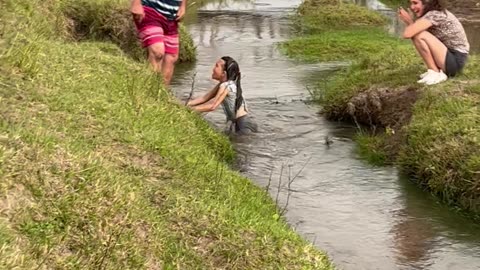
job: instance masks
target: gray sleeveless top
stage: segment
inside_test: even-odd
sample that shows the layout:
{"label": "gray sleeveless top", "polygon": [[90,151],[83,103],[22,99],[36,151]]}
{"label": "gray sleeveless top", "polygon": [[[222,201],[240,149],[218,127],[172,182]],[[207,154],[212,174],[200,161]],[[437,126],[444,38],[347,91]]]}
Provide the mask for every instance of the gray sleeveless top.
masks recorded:
{"label": "gray sleeveless top", "polygon": [[[227,119],[227,121],[234,121],[236,118],[235,101],[236,99],[237,89],[236,85],[234,81],[227,81],[222,83],[219,87],[225,87],[227,92],[227,94],[225,98],[222,103],[222,106]],[[245,100],[242,105],[245,106],[246,111],[246,107]]]}

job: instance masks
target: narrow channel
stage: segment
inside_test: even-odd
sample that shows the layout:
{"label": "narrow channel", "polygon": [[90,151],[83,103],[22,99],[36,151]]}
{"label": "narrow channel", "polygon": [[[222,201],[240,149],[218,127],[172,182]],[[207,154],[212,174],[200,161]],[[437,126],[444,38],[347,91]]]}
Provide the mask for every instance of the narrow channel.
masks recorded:
{"label": "narrow channel", "polygon": [[[203,7],[188,26],[198,50],[198,61],[192,65],[178,67],[172,87],[178,96],[189,95],[193,74],[197,72],[195,96],[201,94],[213,87],[214,83],[210,78],[213,65],[218,58],[225,55],[231,56],[239,62],[242,73],[242,87],[250,110],[261,128],[261,132],[254,136],[234,140],[242,164],[240,171],[262,188],[269,186],[271,196],[283,208],[287,205],[285,215],[292,227],[306,239],[328,253],[338,267],[344,269],[480,269],[480,226],[440,203],[434,198],[400,175],[394,167],[373,167],[358,159],[354,151],[355,144],[352,140],[356,128],[348,124],[330,122],[318,115],[319,106],[308,102],[308,85],[329,75],[346,63],[301,64],[288,59],[277,50],[276,44],[290,37],[289,16],[301,0],[291,0],[226,1],[212,2]],[[206,119],[220,131],[226,128],[225,117],[220,110],[206,115]],[[326,137],[334,143],[326,145]]]}

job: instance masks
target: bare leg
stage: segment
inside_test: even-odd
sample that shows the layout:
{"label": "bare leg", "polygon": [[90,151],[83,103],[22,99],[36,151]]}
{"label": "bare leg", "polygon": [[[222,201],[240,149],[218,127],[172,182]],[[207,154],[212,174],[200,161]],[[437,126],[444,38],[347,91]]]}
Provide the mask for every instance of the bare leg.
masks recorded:
{"label": "bare leg", "polygon": [[154,44],[153,44],[147,48],[148,54],[148,60],[154,71],[158,73],[162,73],[162,69],[164,54],[164,43],[156,43]]}
{"label": "bare leg", "polygon": [[424,62],[428,68],[438,72],[441,70],[445,71],[445,60],[447,52],[447,48],[443,43],[430,33],[426,31],[424,31],[411,38],[417,50],[421,56]]}
{"label": "bare leg", "polygon": [[167,87],[170,83],[173,75],[175,64],[178,58],[178,54],[165,54],[163,61],[162,71],[164,78],[164,82]]}

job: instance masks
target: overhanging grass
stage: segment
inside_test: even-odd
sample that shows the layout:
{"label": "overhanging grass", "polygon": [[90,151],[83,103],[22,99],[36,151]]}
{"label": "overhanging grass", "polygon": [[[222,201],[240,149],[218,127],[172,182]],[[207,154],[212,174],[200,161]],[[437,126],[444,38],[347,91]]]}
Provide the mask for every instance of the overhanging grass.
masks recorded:
{"label": "overhanging grass", "polygon": [[[132,17],[128,9],[128,5],[129,1],[120,0],[112,1],[94,1],[84,0],[78,1],[64,0],[61,5],[60,9],[65,15],[67,19],[65,26],[71,37],[77,40],[87,39],[104,40],[106,39],[113,42],[129,55],[137,60],[141,60],[145,58],[145,52],[141,47],[136,37],[136,32]],[[179,32],[180,40],[180,49],[179,62],[189,62],[195,60],[196,50],[192,39],[182,24],[180,24]]]}
{"label": "overhanging grass", "polygon": [[[96,1],[83,0],[77,1],[72,0],[52,1],[47,1],[47,4],[38,4],[40,1],[27,1],[24,3],[19,3],[9,0],[4,4],[17,16],[23,17],[24,20],[29,20],[31,25],[26,24],[20,26],[28,28],[23,30],[31,31],[36,30],[30,34],[40,34],[51,39],[74,41],[83,41],[88,40],[107,41],[115,43],[122,49],[124,53],[136,60],[144,60],[146,56],[138,41],[134,24],[131,15],[128,10],[130,1],[120,0],[108,1],[104,0]],[[180,39],[180,49],[179,62],[190,62],[195,60],[196,54],[196,50],[191,37],[184,26],[180,25],[179,31]],[[17,18],[11,18],[11,14],[4,14],[3,19],[15,20]]]}
{"label": "overhanging grass", "polygon": [[357,154],[364,160],[365,160],[370,164],[376,165],[378,166],[383,165],[387,162],[388,156],[383,150],[383,143],[384,141],[382,137],[371,134],[365,133],[358,133],[355,138],[355,142],[357,143],[356,150]]}
{"label": "overhanging grass", "polygon": [[408,134],[408,139],[398,159],[400,165],[423,185],[442,197],[446,202],[460,206],[475,213],[480,213],[480,178],[477,174],[480,170],[480,129],[477,125],[480,121],[478,107],[480,102],[478,73],[480,75],[480,60],[478,56],[472,56],[469,61],[462,75],[435,87],[424,88],[424,97],[417,102],[411,123],[406,127]]}
{"label": "overhanging grass", "polygon": [[91,41],[76,43],[53,34],[62,18],[48,16],[58,2],[48,1],[29,2],[10,0],[1,4],[8,12],[2,13],[2,21],[7,22],[2,33],[0,72],[0,174],[2,178],[0,185],[0,268],[10,269],[15,268],[29,269],[45,267],[63,269],[77,268],[88,269],[215,269],[221,268],[242,269],[332,269],[326,256],[308,244],[292,231],[282,219],[278,219],[277,208],[267,194],[230,169],[228,164],[233,158],[233,151],[227,139],[211,129],[199,115],[185,109],[164,89],[159,78],[145,66],[126,57],[119,47],[109,42]]}
{"label": "overhanging grass", "polygon": [[398,160],[402,167],[407,169],[420,183],[439,195],[449,203],[461,205],[463,208],[480,213],[480,193],[478,189],[480,184],[480,179],[478,175],[480,171],[480,129],[478,125],[480,118],[478,107],[480,102],[480,97],[476,94],[468,94],[460,92],[454,88],[448,89],[435,89],[425,90],[424,98],[416,104],[413,119],[407,128],[408,134],[408,139]]}

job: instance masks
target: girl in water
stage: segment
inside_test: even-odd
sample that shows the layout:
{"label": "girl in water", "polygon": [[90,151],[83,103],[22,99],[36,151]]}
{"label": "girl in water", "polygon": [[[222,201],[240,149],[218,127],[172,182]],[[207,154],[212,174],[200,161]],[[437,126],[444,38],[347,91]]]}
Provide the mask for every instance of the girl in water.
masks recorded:
{"label": "girl in water", "polygon": [[399,18],[403,21],[406,27],[402,37],[412,39],[414,45],[416,49],[421,56],[428,70],[420,76],[422,78],[417,82],[430,85],[439,83],[445,81],[448,77],[452,77],[462,70],[466,62],[468,55],[470,46],[465,33],[463,26],[455,16],[445,8],[440,0],[410,0],[410,9],[416,16],[413,16],[402,8],[399,9]]}
{"label": "girl in water", "polygon": [[210,91],[203,96],[192,100],[187,103],[186,105],[199,112],[210,112],[216,110],[221,103],[228,122],[231,121],[235,131],[238,134],[248,134],[253,132],[257,132],[257,125],[248,114],[245,101],[242,94],[241,81],[241,73],[237,62],[232,58],[228,56],[224,56],[216,62],[212,72],[212,79],[218,80],[218,84]]}

